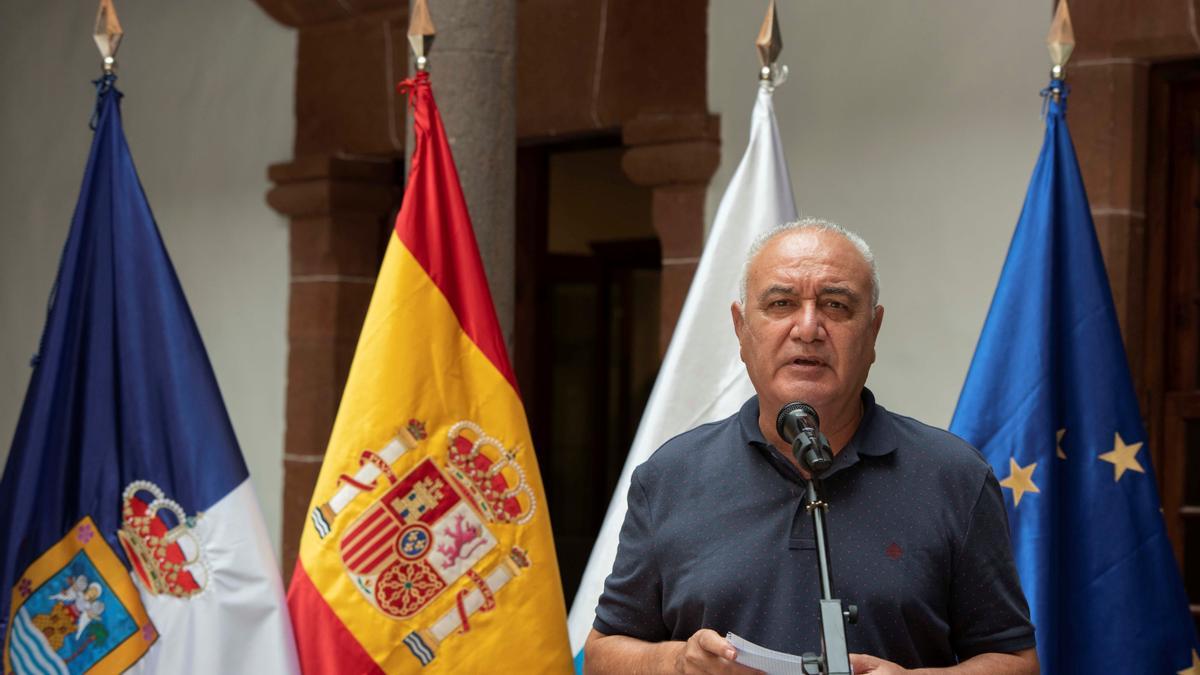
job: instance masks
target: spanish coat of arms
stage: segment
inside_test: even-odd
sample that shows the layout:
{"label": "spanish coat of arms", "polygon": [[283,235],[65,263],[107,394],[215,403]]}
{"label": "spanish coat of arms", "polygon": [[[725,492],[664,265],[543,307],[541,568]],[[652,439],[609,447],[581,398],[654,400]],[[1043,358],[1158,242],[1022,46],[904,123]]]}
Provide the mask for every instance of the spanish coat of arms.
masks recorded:
{"label": "spanish coat of arms", "polygon": [[314,509],[311,520],[320,538],[328,536],[339,513],[364,492],[375,500],[340,533],[337,544],[342,564],[362,596],[381,613],[398,620],[410,619],[464,576],[469,584],[457,591],[455,609],[405,638],[405,642],[423,665],[433,659],[437,645],[452,633],[470,631],[470,615],[496,607],[496,592],[531,564],[523,549],[513,546],[491,570],[476,569],[485,556],[501,544],[490,528],[497,523],[523,525],[532,518],[538,505],[515,455],[471,421],[460,421],[448,431],[448,461],[442,466],[427,457],[401,477],[392,472],[391,464],[426,438],[423,424],[413,419],[381,451],[363,451],[356,474],[340,476],[340,487],[332,499]]}

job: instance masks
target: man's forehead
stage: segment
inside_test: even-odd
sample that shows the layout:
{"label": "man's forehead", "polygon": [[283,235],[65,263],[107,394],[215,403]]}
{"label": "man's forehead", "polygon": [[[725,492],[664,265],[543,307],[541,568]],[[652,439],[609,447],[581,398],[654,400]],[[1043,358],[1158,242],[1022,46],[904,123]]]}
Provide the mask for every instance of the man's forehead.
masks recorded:
{"label": "man's forehead", "polygon": [[774,283],[767,280],[772,277],[787,277],[815,275],[841,285],[852,285],[869,284],[870,266],[861,253],[850,241],[836,232],[817,230],[799,230],[783,233],[768,242],[751,263],[750,276],[760,283]]}

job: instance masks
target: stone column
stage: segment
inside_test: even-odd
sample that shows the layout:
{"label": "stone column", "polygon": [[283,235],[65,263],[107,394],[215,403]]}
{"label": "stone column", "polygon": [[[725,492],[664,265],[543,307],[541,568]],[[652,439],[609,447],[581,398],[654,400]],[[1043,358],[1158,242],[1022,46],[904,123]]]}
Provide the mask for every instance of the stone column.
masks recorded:
{"label": "stone column", "polygon": [[[1067,67],[1067,82],[1072,88],[1068,118],[1112,290],[1115,307],[1147,429],[1152,463],[1157,467],[1181,466],[1188,448],[1181,430],[1178,437],[1170,429],[1183,429],[1192,418],[1167,398],[1174,388],[1163,351],[1168,344],[1161,332],[1177,319],[1167,305],[1167,280],[1158,266],[1165,261],[1169,233],[1173,231],[1167,177],[1171,155],[1150,157],[1147,150],[1157,138],[1165,146],[1169,108],[1166,90],[1153,92],[1153,65],[1200,57],[1200,29],[1194,0],[1092,0],[1081,7],[1071,4],[1077,47]],[[1164,518],[1178,558],[1185,566],[1196,564],[1186,551],[1183,482],[1169,471],[1156,474],[1165,507]]]}
{"label": "stone column", "polygon": [[288,334],[288,366],[284,471],[282,563],[285,574],[290,578],[309,504],[359,336],[388,234],[388,215],[400,198],[392,160],[312,156],[272,166],[268,175],[275,185],[268,194],[268,204],[290,219],[290,288]]}
{"label": "stone column", "polygon": [[439,0],[430,7],[437,33],[429,58],[431,82],[453,154],[505,340],[511,355],[513,340],[514,291],[516,123],[515,73],[516,65],[516,0]]}
{"label": "stone column", "polygon": [[268,204],[290,220],[291,264],[288,333],[288,366],[281,563],[285,576],[290,578],[313,489],[322,461],[400,194],[399,162],[404,153],[405,100],[394,88],[407,69],[407,3],[384,0],[255,0],[271,17],[298,30],[295,103],[296,133],[292,160],[270,167]]}
{"label": "stone column", "polygon": [[652,220],[661,242],[662,260],[659,356],[665,354],[703,250],[705,230],[704,208],[707,186],[719,163],[719,117],[706,113],[685,114],[642,114],[633,119],[623,127],[623,141],[627,148],[622,163],[624,171],[634,183],[652,188]]}
{"label": "stone column", "polygon": [[[1149,61],[1127,58],[1090,57],[1086,50],[1083,57],[1067,65],[1067,82],[1071,89],[1067,119],[1075,142],[1095,226],[1110,280],[1119,322],[1131,355],[1141,351],[1143,336],[1143,312],[1146,215],[1146,162]],[[1139,364],[1132,364],[1136,373]]]}
{"label": "stone column", "polygon": [[1150,70],[1153,63],[1193,58],[1200,54],[1200,37],[1194,3],[1171,0],[1095,0],[1071,7],[1077,47],[1066,67],[1067,82],[1071,89],[1068,118],[1113,292],[1115,306],[1136,382],[1141,382],[1144,375],[1140,356],[1147,348],[1144,322],[1148,231],[1165,223],[1148,223],[1147,180],[1148,113]]}

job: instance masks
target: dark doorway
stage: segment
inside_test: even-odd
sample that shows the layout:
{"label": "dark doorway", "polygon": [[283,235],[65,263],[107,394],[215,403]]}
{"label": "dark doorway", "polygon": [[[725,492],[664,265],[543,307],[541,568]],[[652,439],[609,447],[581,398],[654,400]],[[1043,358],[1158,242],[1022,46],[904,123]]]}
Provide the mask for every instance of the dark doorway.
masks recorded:
{"label": "dark doorway", "polygon": [[1200,61],[1162,65],[1153,69],[1151,85],[1147,283],[1146,359],[1144,364],[1147,398],[1145,402],[1165,520],[1181,567],[1194,619],[1200,631],[1200,125]]}
{"label": "dark doorway", "polygon": [[661,252],[651,224],[651,192],[630,182],[620,168],[622,149],[616,137],[522,147],[518,152],[515,363],[545,488],[565,595],[569,607],[601,525],[659,367],[658,341]]}

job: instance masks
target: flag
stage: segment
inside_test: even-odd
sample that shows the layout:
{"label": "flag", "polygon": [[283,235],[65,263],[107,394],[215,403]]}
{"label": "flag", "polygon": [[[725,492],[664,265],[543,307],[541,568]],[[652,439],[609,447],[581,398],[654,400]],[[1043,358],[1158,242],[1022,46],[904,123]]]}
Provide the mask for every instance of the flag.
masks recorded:
{"label": "flag", "polygon": [[729,313],[730,303],[738,297],[744,257],[756,237],[774,227],[797,218],[786,161],[773,108],[773,85],[764,81],[759,88],[752,114],[749,144],[719,205],[693,281],[598,536],[575,597],[569,619],[569,633],[578,668],[582,663],[582,648],[590,630],[606,576],[611,572],[617,551],[619,533],[627,510],[626,498],[633,469],[647,459],[663,442],[695,426],[732,415],[754,392],[739,356],[739,347]]}
{"label": "flag", "polygon": [[1016,561],[1035,625],[1043,672],[1174,673],[1195,666],[1196,633],[1161,512],[1144,431],[1086,195],[1065,118],[1066,90],[1061,80],[1050,85],[1063,91],[1062,101],[1048,100],[1044,142],[998,285],[950,429],[983,451],[1004,489]]}
{"label": "flag", "polygon": [[198,331],[140,185],[122,127],[118,92],[110,75],[98,81],[96,129],[35,366],[0,487],[0,611],[4,673],[151,672],[170,673],[282,673],[295,671],[295,654],[281,580],[251,482]]}
{"label": "flag", "polygon": [[429,672],[564,672],[570,670],[564,604],[547,509],[527,425],[445,133],[425,71],[400,85],[408,93],[414,120],[415,147],[407,189],[379,273],[305,525],[289,596],[302,668],[306,673]]}

